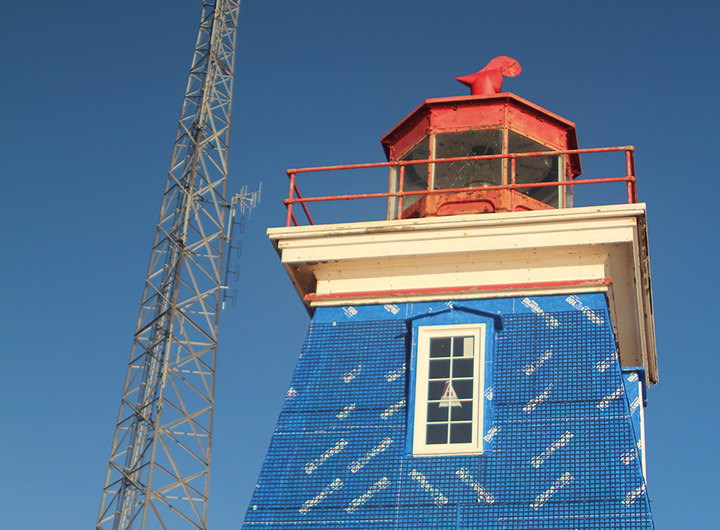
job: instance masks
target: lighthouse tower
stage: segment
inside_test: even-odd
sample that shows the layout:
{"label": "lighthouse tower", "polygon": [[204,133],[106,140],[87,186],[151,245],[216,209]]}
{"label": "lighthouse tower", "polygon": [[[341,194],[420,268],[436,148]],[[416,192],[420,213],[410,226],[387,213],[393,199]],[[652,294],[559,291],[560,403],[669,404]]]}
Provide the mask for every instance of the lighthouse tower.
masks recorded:
{"label": "lighthouse tower", "polygon": [[[503,76],[518,75],[521,66],[514,59],[499,57],[478,73],[457,79],[472,88],[469,96],[427,99],[381,139],[388,162],[334,168],[389,167],[389,188],[373,194],[335,198],[388,198],[387,219],[367,222],[312,224],[312,198],[301,197],[298,183],[305,172],[331,169],[289,170],[288,226],[267,231],[312,321],[242,528],[274,529],[446,528],[527,529],[653,529],[646,484],[643,410],[647,385],[658,382],[651,295],[645,205],[637,202],[633,148],[578,149],[575,124],[502,89]],[[600,186],[609,181],[627,185],[627,203],[573,208],[573,189],[581,185]],[[625,155],[617,177],[581,179],[581,157],[591,152],[619,152]],[[308,224],[299,227],[298,214],[307,214]]]}

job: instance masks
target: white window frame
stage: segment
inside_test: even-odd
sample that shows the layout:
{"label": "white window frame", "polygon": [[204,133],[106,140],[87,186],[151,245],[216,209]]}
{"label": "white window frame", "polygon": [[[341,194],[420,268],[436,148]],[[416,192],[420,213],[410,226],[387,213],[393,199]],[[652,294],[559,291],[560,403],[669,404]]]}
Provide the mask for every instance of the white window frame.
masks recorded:
{"label": "white window frame", "polygon": [[[413,454],[420,456],[431,456],[465,454],[479,454],[483,453],[482,435],[484,412],[484,393],[486,324],[474,323],[470,324],[427,326],[418,327],[417,339],[414,399]],[[474,336],[473,360],[473,390],[472,439],[471,443],[426,444],[427,422],[430,358],[430,338]]]}

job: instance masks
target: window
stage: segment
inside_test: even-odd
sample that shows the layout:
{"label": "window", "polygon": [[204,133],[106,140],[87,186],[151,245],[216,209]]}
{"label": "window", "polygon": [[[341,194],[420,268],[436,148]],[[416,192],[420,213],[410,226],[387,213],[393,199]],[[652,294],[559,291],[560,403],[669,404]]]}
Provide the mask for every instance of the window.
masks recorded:
{"label": "window", "polygon": [[443,326],[422,326],[418,328],[413,441],[413,455],[431,455],[481,453],[483,448],[481,434],[483,423],[484,357],[485,324],[464,324]]}

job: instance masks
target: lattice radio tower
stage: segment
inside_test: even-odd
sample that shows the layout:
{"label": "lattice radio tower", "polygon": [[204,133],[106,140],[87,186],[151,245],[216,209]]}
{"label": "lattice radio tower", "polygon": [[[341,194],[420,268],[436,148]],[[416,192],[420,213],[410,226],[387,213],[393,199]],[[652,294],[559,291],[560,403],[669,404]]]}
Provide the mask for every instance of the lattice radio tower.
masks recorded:
{"label": "lattice radio tower", "polygon": [[204,0],[198,36],[161,209],[125,384],[96,528],[106,530],[207,528],[207,518],[215,367],[219,313],[223,297],[223,250],[230,237],[232,206],[225,201],[235,44],[240,0]]}

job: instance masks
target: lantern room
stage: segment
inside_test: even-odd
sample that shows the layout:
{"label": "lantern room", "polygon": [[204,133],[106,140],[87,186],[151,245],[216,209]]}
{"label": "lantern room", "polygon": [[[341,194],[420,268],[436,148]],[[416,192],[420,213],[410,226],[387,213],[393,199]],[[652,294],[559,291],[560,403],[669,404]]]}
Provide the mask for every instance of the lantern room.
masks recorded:
{"label": "lantern room", "polygon": [[582,173],[578,153],[566,154],[562,152],[578,148],[575,124],[511,93],[488,93],[494,89],[476,90],[476,95],[431,99],[425,101],[384,136],[381,141],[389,162],[406,162],[394,168],[390,178],[390,193],[406,192],[402,196],[389,198],[388,219],[440,216],[471,213],[522,211],[570,207],[572,200],[565,185],[552,185],[570,181]]}

